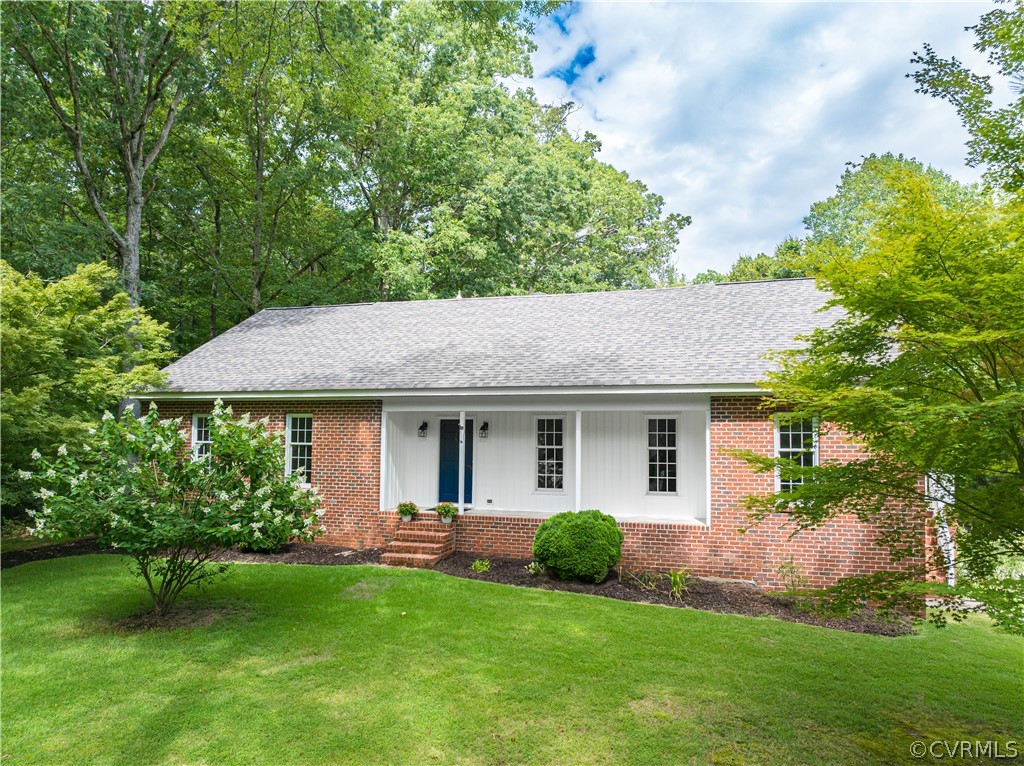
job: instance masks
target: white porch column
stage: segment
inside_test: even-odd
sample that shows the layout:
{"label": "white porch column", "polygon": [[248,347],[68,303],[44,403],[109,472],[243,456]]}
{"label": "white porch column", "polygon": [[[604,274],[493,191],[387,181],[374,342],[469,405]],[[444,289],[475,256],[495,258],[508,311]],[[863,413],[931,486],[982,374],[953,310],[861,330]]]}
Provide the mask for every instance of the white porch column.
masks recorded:
{"label": "white porch column", "polygon": [[387,510],[386,497],[388,474],[387,445],[387,412],[382,410],[380,424],[380,462],[379,475],[379,504],[380,510]]}
{"label": "white porch column", "polygon": [[458,469],[458,511],[460,515],[464,512],[465,504],[465,488],[464,484],[465,478],[466,447],[465,428],[465,411],[460,411],[459,416],[459,446]]}
{"label": "white porch column", "polygon": [[581,508],[582,484],[581,485],[582,475],[582,411],[578,409],[575,413],[575,442],[574,455],[575,461],[574,484],[575,493],[574,506],[574,510],[578,512]]}

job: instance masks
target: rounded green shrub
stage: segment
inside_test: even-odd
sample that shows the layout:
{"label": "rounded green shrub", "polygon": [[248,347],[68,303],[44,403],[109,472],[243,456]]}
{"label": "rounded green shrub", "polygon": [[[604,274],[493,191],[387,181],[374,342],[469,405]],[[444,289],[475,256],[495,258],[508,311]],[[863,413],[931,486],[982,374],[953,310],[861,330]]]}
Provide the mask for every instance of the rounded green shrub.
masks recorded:
{"label": "rounded green shrub", "polygon": [[556,515],[543,522],[536,532],[533,547],[534,558],[546,569],[562,579],[580,579],[597,583],[603,581],[612,567],[619,563],[624,536],[613,517],[596,510],[586,510],[578,512],[567,512]]}

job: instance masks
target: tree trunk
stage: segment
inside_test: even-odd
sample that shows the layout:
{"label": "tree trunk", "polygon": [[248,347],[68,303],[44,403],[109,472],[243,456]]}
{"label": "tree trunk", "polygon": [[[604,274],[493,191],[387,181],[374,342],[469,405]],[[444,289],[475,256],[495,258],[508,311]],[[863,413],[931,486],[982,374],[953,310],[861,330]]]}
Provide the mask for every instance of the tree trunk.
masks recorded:
{"label": "tree trunk", "polygon": [[[264,185],[264,139],[262,126],[257,124],[256,145],[254,155],[255,185],[254,200],[255,204],[251,253],[251,260],[252,290],[250,311],[253,315],[258,312],[262,306],[262,236]],[[259,118],[257,113],[257,123]]]}
{"label": "tree trunk", "polygon": [[129,185],[126,204],[126,220],[124,234],[119,244],[120,270],[125,289],[133,306],[138,307],[141,303],[140,260],[140,245],[144,200],[141,178],[132,178]]}
{"label": "tree trunk", "polygon": [[222,232],[221,213],[221,203],[219,199],[214,200],[214,225],[215,229],[214,248],[214,259],[215,269],[212,274],[211,285],[209,330],[209,340],[215,338],[217,334],[217,313],[218,281],[220,277],[221,237]]}

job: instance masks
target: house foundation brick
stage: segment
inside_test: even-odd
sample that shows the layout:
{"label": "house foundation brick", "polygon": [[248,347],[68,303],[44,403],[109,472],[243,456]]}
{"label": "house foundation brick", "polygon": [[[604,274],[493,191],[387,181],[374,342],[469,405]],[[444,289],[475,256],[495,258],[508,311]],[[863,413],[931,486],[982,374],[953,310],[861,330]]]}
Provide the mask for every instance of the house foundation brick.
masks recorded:
{"label": "house foundation brick", "polygon": [[[766,587],[781,587],[780,566],[791,561],[814,587],[827,586],[846,576],[868,574],[893,567],[887,549],[878,544],[876,530],[851,516],[840,516],[821,527],[793,535],[794,526],[785,514],[776,514],[751,527],[743,501],[746,496],[771,492],[775,482],[771,474],[758,474],[730,452],[747,448],[770,456],[774,450],[774,413],[761,407],[761,396],[724,396],[711,398],[711,509],[709,525],[620,521],[624,534],[623,565],[648,570],[689,569],[693,575],[744,579]],[[284,430],[287,414],[313,414],[314,422],[312,481],[324,499],[326,535],[320,541],[356,548],[382,547],[394,538],[400,522],[395,512],[379,510],[381,401],[271,401],[238,399],[229,401],[236,415],[247,412],[254,418],[268,418],[271,430]],[[534,517],[483,515],[470,512],[455,519],[455,549],[485,556],[531,557],[534,533],[542,520]],[[861,450],[841,433],[823,427],[819,443],[821,460],[850,460]],[[189,423],[193,413],[208,413],[213,402],[177,401],[156,402],[163,417],[181,417]],[[907,523],[925,533],[923,514],[907,511]],[[934,545],[934,533],[927,534],[926,542]]]}

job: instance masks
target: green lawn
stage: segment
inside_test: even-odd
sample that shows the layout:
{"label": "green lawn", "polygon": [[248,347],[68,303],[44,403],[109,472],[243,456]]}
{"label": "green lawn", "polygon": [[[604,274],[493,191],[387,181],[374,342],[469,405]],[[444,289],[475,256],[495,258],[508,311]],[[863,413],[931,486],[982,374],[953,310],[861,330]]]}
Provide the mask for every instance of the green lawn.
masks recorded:
{"label": "green lawn", "polygon": [[5,764],[300,763],[774,764],[913,763],[908,750],[914,739],[1022,740],[1023,641],[993,632],[982,620],[898,639],[858,635],[772,620],[647,606],[567,593],[512,588],[425,572],[368,567],[236,566],[228,577],[184,604],[231,610],[207,627],[129,634],[112,630],[111,622],[136,612],[146,603],[123,558],[92,556],[26,564],[2,573],[2,751]]}

